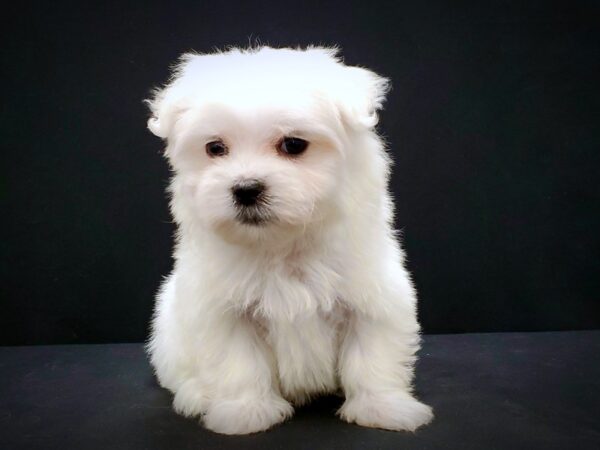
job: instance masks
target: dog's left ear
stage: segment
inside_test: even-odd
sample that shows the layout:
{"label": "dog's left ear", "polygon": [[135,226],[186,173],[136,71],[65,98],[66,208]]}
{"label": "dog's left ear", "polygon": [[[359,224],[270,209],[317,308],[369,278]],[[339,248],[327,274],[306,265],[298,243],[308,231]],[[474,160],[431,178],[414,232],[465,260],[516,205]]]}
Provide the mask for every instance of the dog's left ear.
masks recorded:
{"label": "dog's left ear", "polygon": [[378,111],[382,109],[387,93],[391,86],[388,79],[377,74],[370,70],[358,67],[344,67],[344,83],[339,84],[339,89],[343,90],[339,94],[339,101],[340,111],[343,118],[348,124],[354,127],[365,128],[373,128],[378,122]]}

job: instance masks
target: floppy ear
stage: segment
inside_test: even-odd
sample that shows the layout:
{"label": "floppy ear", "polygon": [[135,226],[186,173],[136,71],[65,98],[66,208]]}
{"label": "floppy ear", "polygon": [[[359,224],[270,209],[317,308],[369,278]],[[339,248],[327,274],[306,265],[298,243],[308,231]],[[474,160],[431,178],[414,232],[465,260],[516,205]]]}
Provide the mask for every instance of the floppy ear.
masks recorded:
{"label": "floppy ear", "polygon": [[345,82],[338,86],[344,90],[339,94],[340,111],[344,120],[351,126],[362,128],[373,128],[378,122],[378,111],[382,108],[387,93],[391,87],[389,80],[367,69],[356,67],[344,67]]}
{"label": "floppy ear", "polygon": [[155,90],[153,98],[144,101],[148,104],[152,114],[147,123],[148,128],[154,135],[167,140],[182,109],[173,99],[173,95],[169,95],[170,86],[165,88]]}
{"label": "floppy ear", "polygon": [[144,101],[149,107],[151,112],[151,116],[147,123],[148,129],[155,135],[166,140],[170,137],[173,128],[181,114],[187,109],[186,96],[184,95],[180,80],[176,78],[175,80],[163,88],[154,90],[152,97]]}
{"label": "floppy ear", "polygon": [[147,123],[148,129],[155,135],[164,139],[168,139],[174,126],[182,112],[186,110],[186,96],[184,92],[184,87],[183,78],[191,60],[199,56],[194,54],[183,54],[175,65],[169,82],[162,88],[158,88],[152,91],[152,96],[145,101],[151,112],[151,117]]}

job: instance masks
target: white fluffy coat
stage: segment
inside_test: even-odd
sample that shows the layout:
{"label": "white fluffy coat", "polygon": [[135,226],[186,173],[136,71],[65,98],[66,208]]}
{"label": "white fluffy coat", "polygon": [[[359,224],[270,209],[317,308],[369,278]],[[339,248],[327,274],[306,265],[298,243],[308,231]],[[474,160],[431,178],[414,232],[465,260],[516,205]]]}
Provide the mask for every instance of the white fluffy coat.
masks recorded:
{"label": "white fluffy coat", "polygon": [[[183,415],[200,417],[206,427],[219,433],[240,434],[262,431],[292,416],[293,408],[318,394],[342,392],[346,399],[338,414],[346,421],[393,430],[414,430],[432,419],[432,410],[412,397],[413,366],[419,341],[415,290],[403,263],[403,254],[392,227],[393,207],[387,188],[390,162],[383,144],[374,129],[387,87],[387,80],[365,69],[343,65],[333,49],[313,48],[301,50],[262,48],[235,50],[208,55],[188,54],[182,57],[170,82],[148,101],[151,109],[150,130],[167,141],[166,155],[173,170],[170,192],[172,212],[178,228],[174,267],[158,294],[149,351],[160,384],[174,393],[174,409]],[[257,225],[239,223],[230,187],[245,178],[265,181],[269,198],[266,223]],[[280,138],[293,135],[311,143],[305,153],[295,158],[283,156],[275,148]],[[227,143],[228,155],[210,158],[203,147],[214,138]]]}

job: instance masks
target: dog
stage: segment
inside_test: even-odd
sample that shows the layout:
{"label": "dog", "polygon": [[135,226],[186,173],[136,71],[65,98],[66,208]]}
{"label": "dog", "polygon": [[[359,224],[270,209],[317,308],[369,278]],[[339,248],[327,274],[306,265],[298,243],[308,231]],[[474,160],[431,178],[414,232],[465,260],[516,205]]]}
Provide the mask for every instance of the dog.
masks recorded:
{"label": "dog", "polygon": [[295,407],[320,394],[339,393],[346,397],[338,413],[342,420],[369,427],[412,431],[432,420],[432,409],[416,399],[412,392],[413,369],[420,340],[415,291],[393,225],[393,203],[387,188],[391,161],[375,128],[390,82],[366,68],[345,66],[335,48],[311,47],[300,49],[261,47],[234,49],[208,54],[185,53],[176,65],[169,82],[146,99],[151,113],[147,128],[166,142],[165,154],[173,173],[169,187],[171,212],[177,227],[173,271],[164,281],[157,296],[148,349],[159,384],[174,393],[173,409],[184,416],[200,418],[206,428],[222,434],[246,434],[265,430],[291,417]]}

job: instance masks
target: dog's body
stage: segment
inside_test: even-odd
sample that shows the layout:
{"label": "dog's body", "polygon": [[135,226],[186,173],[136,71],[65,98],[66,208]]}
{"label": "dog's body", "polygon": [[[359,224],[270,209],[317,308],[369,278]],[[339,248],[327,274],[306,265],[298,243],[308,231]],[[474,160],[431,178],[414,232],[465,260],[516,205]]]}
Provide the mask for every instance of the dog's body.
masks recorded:
{"label": "dog's body", "polygon": [[368,426],[411,431],[432,419],[431,409],[411,397],[412,368],[419,341],[415,291],[403,264],[403,255],[392,230],[392,203],[387,191],[389,160],[374,128],[386,88],[386,80],[365,69],[344,66],[330,49],[276,50],[265,47],[246,51],[234,50],[219,55],[185,55],[171,83],[149,100],[153,115],[148,127],[168,142],[166,154],[175,172],[171,183],[172,211],[178,226],[175,267],[159,292],[149,351],[160,383],[175,394],[174,409],[187,416],[202,416],[205,426],[220,433],[239,434],[263,430],[290,417],[295,406],[318,394],[342,391],[347,398],[339,413],[345,420]]}

